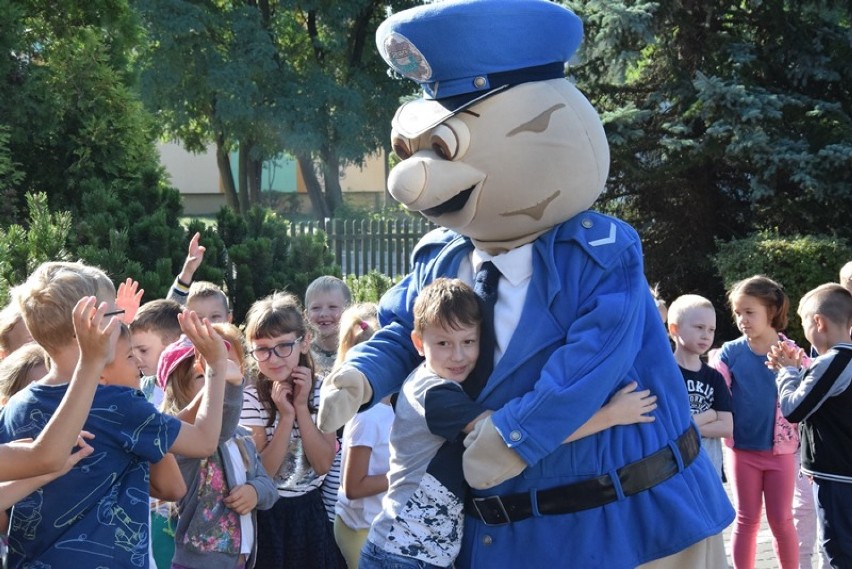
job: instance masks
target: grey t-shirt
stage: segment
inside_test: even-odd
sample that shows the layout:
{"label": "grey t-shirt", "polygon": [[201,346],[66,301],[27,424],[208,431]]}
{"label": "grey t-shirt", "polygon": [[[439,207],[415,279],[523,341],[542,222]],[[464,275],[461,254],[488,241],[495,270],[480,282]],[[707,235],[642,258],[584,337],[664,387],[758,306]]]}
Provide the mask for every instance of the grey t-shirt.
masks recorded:
{"label": "grey t-shirt", "polygon": [[462,470],[463,428],[485,410],[463,391],[461,384],[438,377],[424,363],[406,379],[397,403],[390,438],[390,454],[389,489],[382,503],[382,511],[373,522],[368,539],[377,546],[391,553],[417,559],[437,566],[451,566],[459,552],[462,536],[464,494],[466,490]]}

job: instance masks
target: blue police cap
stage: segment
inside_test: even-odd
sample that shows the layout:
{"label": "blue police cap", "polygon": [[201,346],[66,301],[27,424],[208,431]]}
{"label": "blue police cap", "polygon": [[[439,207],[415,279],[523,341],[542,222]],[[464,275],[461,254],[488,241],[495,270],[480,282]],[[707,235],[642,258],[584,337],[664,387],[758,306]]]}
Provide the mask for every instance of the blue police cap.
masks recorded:
{"label": "blue police cap", "polygon": [[428,4],[394,14],[379,26],[376,35],[377,49],[393,71],[419,84],[424,91],[423,99],[405,105],[399,109],[393,123],[406,134],[413,136],[430,128],[478,100],[517,84],[550,79],[564,76],[564,65],[575,52],[582,38],[582,23],[576,15],[567,9],[548,0],[457,0]]}

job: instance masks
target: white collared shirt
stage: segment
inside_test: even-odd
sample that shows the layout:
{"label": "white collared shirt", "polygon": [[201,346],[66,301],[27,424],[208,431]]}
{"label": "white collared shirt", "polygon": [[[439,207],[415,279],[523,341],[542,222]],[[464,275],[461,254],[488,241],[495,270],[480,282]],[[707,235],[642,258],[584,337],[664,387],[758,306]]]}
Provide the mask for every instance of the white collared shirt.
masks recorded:
{"label": "white collared shirt", "polygon": [[462,260],[457,277],[472,286],[474,276],[483,263],[490,260],[500,271],[502,275],[498,283],[498,297],[495,307],[495,327],[496,335],[495,366],[507,348],[520,319],[532,273],[532,244],[527,244],[496,256],[475,249],[470,256]]}

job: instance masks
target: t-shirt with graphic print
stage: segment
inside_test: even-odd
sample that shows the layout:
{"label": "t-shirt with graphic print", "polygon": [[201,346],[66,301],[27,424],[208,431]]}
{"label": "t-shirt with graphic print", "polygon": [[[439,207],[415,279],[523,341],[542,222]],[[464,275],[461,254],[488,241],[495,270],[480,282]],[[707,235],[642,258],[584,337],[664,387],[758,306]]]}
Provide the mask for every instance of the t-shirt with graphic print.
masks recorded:
{"label": "t-shirt with graphic print", "polygon": [[464,392],[461,384],[438,377],[423,363],[406,379],[397,402],[390,438],[389,490],[382,501],[382,510],[374,520],[367,539],[385,551],[443,567],[451,566],[460,550],[463,528],[463,505],[466,488],[462,467],[464,427],[486,410]]}
{"label": "t-shirt with graphic print", "polygon": [[[181,428],[180,420],[159,413],[144,397],[141,391],[127,387],[102,385],[97,388],[89,415],[83,428],[95,435],[92,454],[79,462],[70,472],[46,485],[14,506],[10,522],[8,563],[10,568],[37,567],[41,569],[76,567],[142,568],[148,565],[149,462],[158,462],[173,444]],[[0,416],[0,442],[38,436],[60,403],[69,385],[33,384],[12,398]]]}
{"label": "t-shirt with graphic print", "polygon": [[[723,377],[719,372],[702,362],[700,370],[695,371],[680,367],[686,386],[690,404],[691,413],[695,415],[712,409],[718,412],[731,412],[731,396]],[[722,446],[720,438],[712,438],[702,437],[702,445],[709,456],[720,476],[722,475]]]}

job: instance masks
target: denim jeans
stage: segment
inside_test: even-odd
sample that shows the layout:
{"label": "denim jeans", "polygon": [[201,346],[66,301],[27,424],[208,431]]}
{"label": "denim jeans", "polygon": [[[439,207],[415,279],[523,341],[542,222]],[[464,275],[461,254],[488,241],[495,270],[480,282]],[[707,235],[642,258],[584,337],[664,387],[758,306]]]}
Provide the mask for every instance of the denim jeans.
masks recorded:
{"label": "denim jeans", "polygon": [[427,563],[416,559],[387,552],[383,550],[368,540],[365,543],[361,553],[358,565],[359,569],[444,569],[439,566]]}

